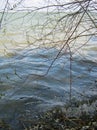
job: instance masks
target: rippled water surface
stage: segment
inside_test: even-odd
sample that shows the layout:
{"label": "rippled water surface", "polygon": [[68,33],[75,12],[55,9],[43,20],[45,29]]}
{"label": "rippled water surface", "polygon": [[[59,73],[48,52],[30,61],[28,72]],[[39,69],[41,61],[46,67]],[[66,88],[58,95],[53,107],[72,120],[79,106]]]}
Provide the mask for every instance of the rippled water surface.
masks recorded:
{"label": "rippled water surface", "polygon": [[[93,37],[86,46],[83,47],[80,52],[81,54],[75,53],[77,54],[71,55],[73,56],[71,62],[70,61],[70,55],[68,52],[64,53],[63,50],[60,54],[60,55],[55,61],[51,68],[50,67],[50,66],[55,58],[59,52],[59,48],[49,48],[47,49],[43,47],[39,48],[33,49],[33,45],[24,49],[20,49],[21,47],[14,48],[9,44],[8,44],[11,49],[7,48],[7,52],[3,50],[5,46],[4,46],[6,42],[10,43],[9,39],[5,42],[3,37],[1,37],[1,41],[0,42],[1,46],[0,53],[0,118],[6,119],[10,119],[13,125],[15,121],[16,120],[25,115],[29,117],[30,116],[34,117],[38,114],[36,113],[42,112],[54,106],[59,105],[63,105],[69,102],[70,98],[70,81],[73,81],[72,82],[72,94],[71,92],[72,97],[76,100],[81,100],[90,98],[97,95],[97,60],[97,37]],[[70,70],[70,66],[72,67],[71,72]],[[14,35],[9,35],[12,36],[14,39]],[[70,76],[71,76],[72,79],[70,80]],[[49,67],[50,69],[48,73],[48,71]],[[22,46],[25,47],[25,45]],[[69,74],[71,73],[72,75]]]}

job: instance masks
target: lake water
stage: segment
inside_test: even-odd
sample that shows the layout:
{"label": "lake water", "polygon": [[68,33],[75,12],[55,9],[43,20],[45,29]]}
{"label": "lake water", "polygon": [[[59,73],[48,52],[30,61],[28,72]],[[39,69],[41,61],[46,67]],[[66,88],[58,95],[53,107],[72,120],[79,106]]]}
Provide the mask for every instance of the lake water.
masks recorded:
{"label": "lake water", "polygon": [[[48,45],[48,40],[46,40],[46,44],[44,44],[45,39],[39,40],[38,41],[34,38],[40,37],[41,30],[39,26],[43,19],[45,24],[45,18],[39,19],[41,15],[45,16],[41,14],[34,19],[34,14],[28,15],[27,18],[25,13],[20,16],[15,13],[10,13],[10,15],[6,14],[0,32],[0,118],[8,121],[13,125],[18,124],[19,119],[25,117],[30,118],[28,117],[34,118],[40,113],[53,107],[58,105],[62,106],[70,102],[70,76],[72,76],[72,86],[71,84],[72,89],[71,93],[72,99],[78,101],[87,100],[92,97],[97,95],[97,39],[97,35],[92,37],[89,41],[88,44],[83,47],[78,51],[77,50],[86,40],[85,38],[81,38],[76,42],[77,44],[70,45],[71,49],[72,60],[70,62],[70,54],[68,49],[63,49],[59,55],[59,51],[63,44],[54,44],[54,46],[49,43]],[[58,31],[57,36],[56,40],[63,38],[63,34],[58,35],[61,31]],[[58,54],[58,58],[55,61],[51,67],[51,64]],[[49,25],[48,33],[51,27],[51,25]],[[46,25],[42,24],[45,28]],[[50,67],[48,74],[47,72]],[[72,68],[70,72],[70,67]],[[45,31],[42,33],[45,34]],[[33,20],[30,19],[33,18]],[[50,38],[51,40],[51,35]]]}

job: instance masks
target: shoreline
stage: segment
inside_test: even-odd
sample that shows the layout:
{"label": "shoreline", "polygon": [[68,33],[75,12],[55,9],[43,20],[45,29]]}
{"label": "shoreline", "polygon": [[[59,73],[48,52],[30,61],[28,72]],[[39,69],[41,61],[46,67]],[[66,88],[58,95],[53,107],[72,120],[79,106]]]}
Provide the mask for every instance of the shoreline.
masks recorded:
{"label": "shoreline", "polygon": [[[84,101],[82,104],[82,102],[76,105],[75,106],[73,102],[72,105],[62,106],[58,106],[54,107],[47,111],[40,114],[35,118],[34,119],[30,119],[30,117],[26,117],[19,119],[19,123],[20,127],[19,126],[18,130],[96,130],[97,128],[97,99],[92,99],[90,103],[88,104],[87,105]],[[0,120],[0,128],[3,130],[17,130],[16,128],[12,128],[8,123],[3,120]],[[80,104],[82,105],[79,105]]]}

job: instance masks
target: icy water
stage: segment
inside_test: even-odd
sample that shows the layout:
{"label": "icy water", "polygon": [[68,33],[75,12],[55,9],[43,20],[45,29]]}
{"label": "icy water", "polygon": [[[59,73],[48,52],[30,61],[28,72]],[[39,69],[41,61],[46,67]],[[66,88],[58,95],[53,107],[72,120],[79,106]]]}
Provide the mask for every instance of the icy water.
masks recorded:
{"label": "icy water", "polygon": [[[28,43],[27,38],[28,38],[24,31],[24,27],[20,28],[20,23],[16,26],[14,26],[14,22],[8,25],[5,23],[1,29],[0,38],[0,95],[0,119],[8,120],[12,125],[18,129],[17,125],[20,119],[24,117],[31,118],[36,118],[38,114],[47,110],[52,107],[57,105],[62,106],[66,104],[70,101],[70,65],[72,65],[72,71],[71,69],[72,77],[72,94],[71,92],[72,99],[79,101],[83,100],[87,100],[92,97],[97,95],[97,37],[92,37],[88,44],[81,49],[80,54],[74,54],[71,63],[70,60],[70,53],[62,51],[59,58],[55,60],[54,64],[53,64],[48,73],[47,74],[48,69],[59,52],[60,49],[55,47],[51,48],[39,47],[34,47]],[[29,33],[28,25],[26,23],[27,30]],[[83,42],[83,39],[80,40]],[[7,16],[9,20],[9,16]]]}

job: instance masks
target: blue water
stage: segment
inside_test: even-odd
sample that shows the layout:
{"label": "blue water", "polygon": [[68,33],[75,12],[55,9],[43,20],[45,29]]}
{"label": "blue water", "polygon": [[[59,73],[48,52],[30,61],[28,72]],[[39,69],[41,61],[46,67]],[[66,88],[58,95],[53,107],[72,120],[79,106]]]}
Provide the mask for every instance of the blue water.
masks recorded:
{"label": "blue water", "polygon": [[5,57],[0,57],[0,117],[1,119],[10,120],[11,124],[18,123],[19,119],[24,116],[28,118],[30,117],[35,118],[38,114],[51,108],[58,105],[62,106],[70,102],[70,62],[72,65],[72,91],[71,95],[73,100],[73,97],[76,101],[87,100],[93,96],[97,95],[97,84],[96,86],[95,81],[97,78],[97,65],[96,60],[94,63],[93,59],[84,59],[79,56],[75,56],[73,57],[71,63],[70,60],[70,56],[68,53],[64,55],[63,54],[65,53],[61,53],[60,56],[54,63],[47,74],[48,69],[56,56],[58,54],[59,50],[55,48],[51,49],[47,49],[43,48],[33,50],[32,48],[21,51],[21,53],[16,55],[9,58]]}
{"label": "blue water", "polygon": [[[55,46],[53,47],[40,47],[36,48],[31,45],[27,47],[24,46],[19,48],[19,44],[21,41],[26,44],[25,40],[25,35],[20,35],[23,28],[22,28],[17,32],[15,31],[16,27],[11,30],[6,29],[9,33],[4,32],[3,33],[1,29],[0,40],[1,49],[0,56],[0,118],[8,121],[13,125],[18,124],[21,117],[31,118],[35,118],[38,114],[43,112],[53,107],[58,105],[62,106],[70,102],[70,81],[72,89],[71,94],[71,98],[77,101],[87,100],[92,97],[97,95],[97,85],[95,81],[97,81],[97,37],[92,37],[88,44],[82,48],[79,52],[72,50],[72,58],[70,61],[70,54],[63,49],[59,56],[60,49]],[[19,41],[18,45],[14,47],[13,43],[13,47],[10,49],[5,46],[11,47],[10,42],[17,44],[15,41]],[[5,47],[7,51],[2,51]],[[13,25],[9,25],[8,28],[9,28]],[[3,47],[1,45],[4,41]],[[81,42],[83,42],[83,38],[82,40]],[[9,55],[10,53],[11,51],[11,55]],[[55,62],[53,62],[55,58]],[[58,56],[56,59],[57,54]],[[40,40],[38,43],[39,44]]]}
{"label": "blue water", "polygon": [[[79,95],[87,88],[95,86],[95,82],[97,75],[96,76],[97,69],[97,65],[95,61],[82,59],[79,57],[74,57],[71,62],[70,61],[69,58],[69,54],[62,55],[62,53],[59,55],[61,55],[54,63],[47,74],[48,69],[59,51],[59,50],[54,48],[52,49],[45,49],[41,48],[43,49],[35,49],[37,50],[30,49],[22,50],[21,55],[17,55],[10,58],[2,57],[0,59],[0,76],[1,74],[0,81],[0,92],[2,96],[1,97],[0,102],[4,103],[4,101],[7,106],[6,101],[18,102],[22,100],[21,99],[25,101],[26,100],[32,98],[36,99],[40,101],[41,99],[41,104],[51,104],[49,105],[58,104],[64,104],[69,100],[70,82],[70,63],[73,65],[72,66],[72,93],[76,93],[76,96]],[[86,92],[87,97],[91,95]],[[77,93],[78,90],[78,94]]]}

